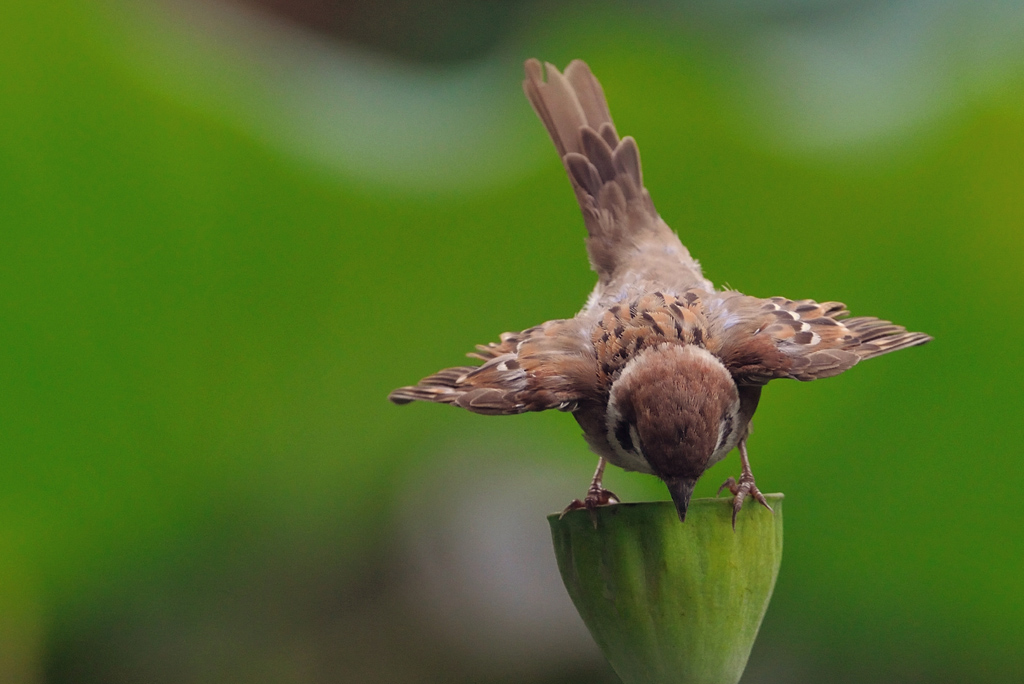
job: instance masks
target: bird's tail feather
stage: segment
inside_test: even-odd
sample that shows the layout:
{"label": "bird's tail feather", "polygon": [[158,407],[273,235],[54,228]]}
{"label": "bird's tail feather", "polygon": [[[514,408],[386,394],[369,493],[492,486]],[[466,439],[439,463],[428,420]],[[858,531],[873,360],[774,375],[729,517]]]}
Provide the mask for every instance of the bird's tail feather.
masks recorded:
{"label": "bird's tail feather", "polygon": [[688,284],[710,287],[703,279],[699,267],[666,224],[659,217],[644,185],[638,148],[633,137],[619,138],[610,114],[602,87],[584,62],[575,59],[561,74],[551,63],[546,65],[547,82],[541,62],[531,58],[525,65],[524,92],[547,130],[568,173],[584,216],[588,234],[587,247],[591,262],[603,282],[608,283],[626,271],[641,276],[646,269],[656,268],[665,271],[659,260],[671,255],[668,273],[676,273]]}

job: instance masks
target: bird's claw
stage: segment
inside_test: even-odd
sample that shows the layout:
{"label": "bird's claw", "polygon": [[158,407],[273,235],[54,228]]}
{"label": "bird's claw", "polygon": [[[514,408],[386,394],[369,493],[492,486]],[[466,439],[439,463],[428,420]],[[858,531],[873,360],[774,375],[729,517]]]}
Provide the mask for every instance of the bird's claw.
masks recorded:
{"label": "bird's claw", "polygon": [[598,487],[591,487],[588,492],[584,500],[575,499],[560,513],[559,519],[563,518],[570,511],[583,508],[589,512],[595,528],[597,527],[596,507],[620,503],[619,499],[615,494],[608,490]]}
{"label": "bird's claw", "polygon": [[734,495],[733,504],[732,526],[735,531],[737,516],[742,507],[744,500],[748,495],[752,497],[771,512],[774,512],[763,495],[756,486],[754,478],[745,474],[740,477],[739,483],[731,476],[720,486],[716,495],[721,493],[722,489],[727,489]]}

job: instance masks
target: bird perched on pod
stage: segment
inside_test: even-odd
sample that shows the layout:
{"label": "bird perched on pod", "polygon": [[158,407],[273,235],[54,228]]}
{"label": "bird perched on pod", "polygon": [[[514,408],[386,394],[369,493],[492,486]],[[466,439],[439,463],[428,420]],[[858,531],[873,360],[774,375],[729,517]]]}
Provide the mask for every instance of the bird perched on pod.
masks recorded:
{"label": "bird perched on pod", "polygon": [[546,81],[540,61],[527,60],[524,92],[547,130],[564,165],[584,217],[587,253],[599,280],[582,310],[572,318],[548,321],[522,331],[502,333],[499,342],[479,346],[469,356],[483,361],[482,365],[448,368],[389,394],[398,405],[417,400],[455,405],[475,413],[501,415],[553,409],[572,412],[600,461],[585,498],[568,506],[591,508],[618,500],[600,484],[606,463],[660,477],[666,485],[682,521],[696,482],[703,472],[738,447],[741,460],[741,475],[722,484],[733,493],[733,522],[748,495],[768,507],[751,473],[746,444],[763,385],[781,377],[807,381],[839,375],[863,360],[930,341],[931,337],[873,317],[851,317],[842,303],[770,297],[766,299],[714,288],[678,237],[660,217],[644,185],[637,143],[631,136],[620,137],[612,121],[602,88],[584,61],[574,60],[562,73],[548,63]]}

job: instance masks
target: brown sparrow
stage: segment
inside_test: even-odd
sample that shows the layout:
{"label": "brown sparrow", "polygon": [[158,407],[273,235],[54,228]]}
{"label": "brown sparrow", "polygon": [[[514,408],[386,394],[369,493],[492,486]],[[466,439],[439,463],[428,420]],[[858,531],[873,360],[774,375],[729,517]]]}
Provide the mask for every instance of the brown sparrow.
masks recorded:
{"label": "brown sparrow", "polygon": [[583,61],[573,61],[562,74],[549,63],[545,83],[540,61],[527,60],[524,92],[550,135],[566,169],[584,217],[589,260],[599,279],[584,308],[571,319],[552,320],[520,332],[511,332],[467,355],[484,361],[482,365],[449,368],[392,392],[388,398],[399,405],[417,400],[450,404],[481,414],[514,414],[551,409],[572,412],[600,461],[585,499],[569,506],[589,508],[618,500],[600,485],[606,461],[625,469],[656,475],[665,482],[682,521],[696,482],[705,470],[738,447],[742,461],[739,482],[730,477],[722,486],[733,492],[733,523],[747,495],[768,507],[752,476],[745,442],[764,384],[775,378],[791,378],[806,381],[838,375],[863,360],[930,341],[931,337],[873,317],[843,318],[849,314],[842,303],[753,297],[732,290],[717,291],[676,235],[658,214],[643,183],[636,140],[617,135],[601,86]]}

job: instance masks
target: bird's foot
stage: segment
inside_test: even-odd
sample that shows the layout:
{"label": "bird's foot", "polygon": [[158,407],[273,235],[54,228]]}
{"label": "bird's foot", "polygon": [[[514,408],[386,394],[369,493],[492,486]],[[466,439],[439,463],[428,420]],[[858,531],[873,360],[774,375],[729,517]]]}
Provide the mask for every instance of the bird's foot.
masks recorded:
{"label": "bird's foot", "polygon": [[595,528],[597,527],[596,507],[620,503],[620,501],[616,495],[610,491],[599,486],[591,486],[587,494],[583,500],[575,499],[560,514],[559,519],[565,516],[568,512],[582,508],[587,510],[590,514]]}
{"label": "bird's foot", "polygon": [[771,512],[774,512],[763,495],[756,486],[753,476],[745,473],[743,473],[738,483],[733,477],[729,477],[719,488],[717,493],[720,494],[723,489],[728,489],[734,496],[732,521],[733,529],[735,529],[737,515],[741,509],[744,501],[748,495],[752,497]]}

